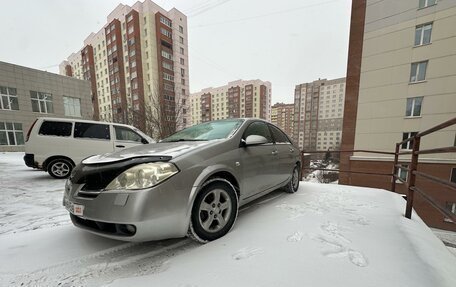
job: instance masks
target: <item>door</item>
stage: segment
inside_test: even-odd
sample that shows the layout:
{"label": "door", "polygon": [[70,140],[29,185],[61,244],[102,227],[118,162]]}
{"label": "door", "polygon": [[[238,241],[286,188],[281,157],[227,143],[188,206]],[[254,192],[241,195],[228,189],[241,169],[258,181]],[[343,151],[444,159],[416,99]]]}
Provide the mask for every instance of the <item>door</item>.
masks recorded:
{"label": "door", "polygon": [[266,123],[262,122],[252,122],[245,131],[243,137],[244,141],[249,135],[256,135],[265,137],[268,141],[267,143],[263,144],[240,147],[240,157],[243,174],[242,184],[244,197],[246,199],[274,186],[275,182],[277,181],[275,172],[277,163],[276,160],[276,152],[271,135]]}
{"label": "door", "polygon": [[295,165],[295,151],[293,146],[287,136],[279,129],[273,125],[269,125],[277,152],[277,174],[280,178],[279,177],[280,184],[290,179],[293,170]]}
{"label": "door", "polygon": [[144,139],[137,133],[133,130],[127,127],[114,125],[114,132],[115,136],[114,141],[114,150],[117,151],[127,148],[143,144]]}
{"label": "door", "polygon": [[84,122],[75,122],[74,126],[73,141],[69,145],[69,149],[73,155],[75,163],[79,163],[83,159],[89,156],[94,155],[102,154],[112,152],[112,142],[110,132],[110,128],[109,124],[96,123]]}

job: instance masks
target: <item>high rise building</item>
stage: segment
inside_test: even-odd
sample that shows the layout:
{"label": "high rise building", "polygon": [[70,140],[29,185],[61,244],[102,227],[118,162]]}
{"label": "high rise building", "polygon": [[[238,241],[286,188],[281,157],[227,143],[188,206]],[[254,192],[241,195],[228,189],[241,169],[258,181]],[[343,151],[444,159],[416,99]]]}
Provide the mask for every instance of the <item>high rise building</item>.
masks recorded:
{"label": "high rise building", "polygon": [[47,72],[20,66],[4,62],[0,62],[0,152],[7,151],[24,151],[24,146],[27,132],[37,117],[65,117],[74,118],[91,119],[93,114],[91,99],[90,83],[86,81],[67,77]]}
{"label": "high rise building", "polygon": [[271,122],[281,128],[290,138],[293,137],[293,131],[294,111],[294,104],[277,103],[271,107]]}
{"label": "high rise building", "polygon": [[106,24],[98,32],[90,34],[86,39],[82,49],[70,55],[60,66],[60,74],[87,80],[91,82],[92,100],[94,111],[94,119],[132,124],[145,131],[155,137],[161,138],[177,129],[186,127],[188,119],[187,110],[189,90],[187,19],[185,15],[173,7],[169,12],[149,0],[138,2],[131,7],[127,5],[120,4],[108,15]]}
{"label": "high rise building", "polygon": [[[418,0],[403,1],[387,0],[382,1],[370,0],[354,0],[352,4],[352,12],[347,73],[347,83],[342,145],[343,150],[376,150],[394,152],[395,144],[414,134],[456,117],[456,55],[454,51],[456,44],[456,1]],[[341,170],[373,170],[383,173],[392,173],[393,156],[367,153],[356,153],[341,155]],[[424,154],[419,156],[418,170],[435,176],[447,181],[456,182],[456,154]],[[452,212],[456,212],[456,193],[452,190],[417,177],[417,187],[428,192],[441,206],[445,206]],[[431,226],[456,230],[455,225],[429,205],[418,193],[414,201],[414,206],[420,216]],[[391,185],[391,177],[340,173],[340,183],[389,189]],[[422,138],[420,149],[426,149],[453,146],[455,142],[456,127],[452,126],[436,133]],[[407,186],[398,182],[396,191],[407,194]],[[405,166],[410,165],[410,156],[402,156],[398,159]],[[408,179],[407,169],[399,169],[399,175],[404,179]],[[410,143],[400,147],[402,151],[411,149]]]}
{"label": "high rise building", "polygon": [[[310,151],[334,149],[338,149],[341,141],[342,129],[342,123],[344,107],[345,89],[345,78],[332,79],[334,80],[321,79],[308,83],[299,84],[295,87],[293,139],[297,142],[300,148],[305,151]],[[320,157],[318,154],[312,157],[315,158]]]}
{"label": "high rise building", "polygon": [[258,80],[251,80],[247,81],[240,80],[227,83],[227,85],[215,88],[208,88],[204,89],[199,92],[190,94],[192,124],[195,124],[208,121],[228,118],[251,117],[264,119],[270,121],[271,117],[271,83]]}

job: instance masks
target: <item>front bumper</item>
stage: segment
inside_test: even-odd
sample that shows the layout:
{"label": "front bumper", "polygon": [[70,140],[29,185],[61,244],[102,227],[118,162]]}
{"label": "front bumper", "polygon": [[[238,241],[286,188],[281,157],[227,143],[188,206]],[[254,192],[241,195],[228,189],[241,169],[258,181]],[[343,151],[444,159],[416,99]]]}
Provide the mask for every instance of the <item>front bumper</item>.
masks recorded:
{"label": "front bumper", "polygon": [[[185,187],[178,174],[166,181],[152,188],[134,191],[102,191],[95,197],[88,197],[84,195],[84,191],[80,192],[84,184],[73,184],[68,180],[65,189],[63,204],[70,213],[73,224],[78,227],[93,233],[109,238],[126,241],[144,241],[183,237],[187,232],[189,224],[188,211],[191,186]],[[74,209],[75,204],[78,208],[76,213]]]}

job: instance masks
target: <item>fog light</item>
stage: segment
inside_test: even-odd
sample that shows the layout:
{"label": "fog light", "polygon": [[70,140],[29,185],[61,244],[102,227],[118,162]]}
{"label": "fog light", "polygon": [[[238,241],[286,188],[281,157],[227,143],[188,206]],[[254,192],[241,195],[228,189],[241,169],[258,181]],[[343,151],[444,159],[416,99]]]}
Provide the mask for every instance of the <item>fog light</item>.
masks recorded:
{"label": "fog light", "polygon": [[133,225],[128,224],[127,226],[126,224],[126,228],[129,233],[134,234],[136,231],[136,227]]}

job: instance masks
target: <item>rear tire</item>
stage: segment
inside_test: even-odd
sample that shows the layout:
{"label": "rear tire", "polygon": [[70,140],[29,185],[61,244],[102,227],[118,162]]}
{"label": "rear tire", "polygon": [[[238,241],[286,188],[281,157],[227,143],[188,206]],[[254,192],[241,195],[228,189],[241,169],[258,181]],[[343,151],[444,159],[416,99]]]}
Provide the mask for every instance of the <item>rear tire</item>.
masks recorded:
{"label": "rear tire", "polygon": [[228,233],[234,225],[238,212],[238,197],[234,186],[228,181],[224,179],[218,178],[207,181],[196,197],[192,209],[190,224],[188,232],[189,237],[201,243],[204,243],[218,239]]}
{"label": "rear tire", "polygon": [[66,178],[70,175],[73,168],[73,167],[72,163],[68,160],[62,158],[58,158],[51,161],[47,166],[47,168],[48,174],[57,179],[62,179]]}
{"label": "rear tire", "polygon": [[296,164],[293,170],[291,178],[287,185],[284,188],[287,193],[294,193],[298,190],[299,186],[300,178],[300,168],[299,164]]}

